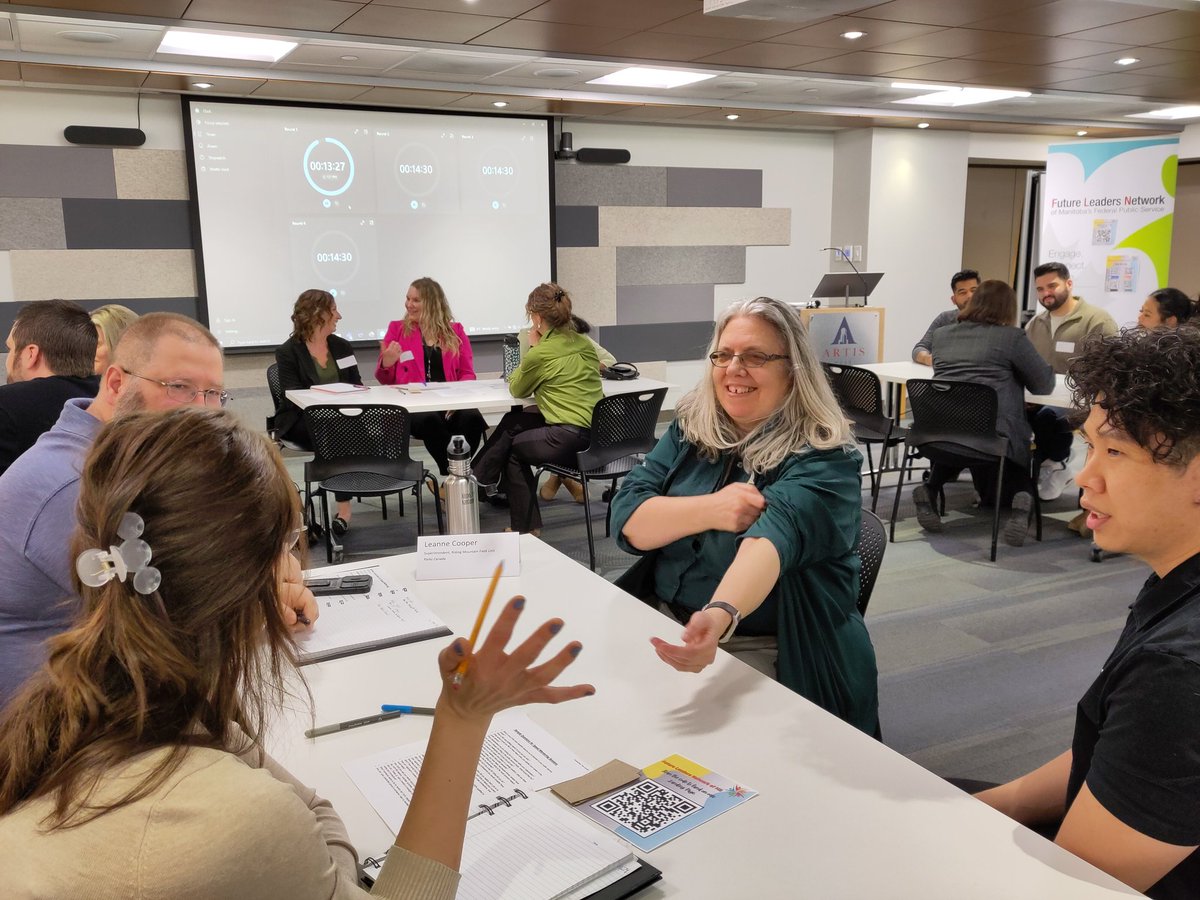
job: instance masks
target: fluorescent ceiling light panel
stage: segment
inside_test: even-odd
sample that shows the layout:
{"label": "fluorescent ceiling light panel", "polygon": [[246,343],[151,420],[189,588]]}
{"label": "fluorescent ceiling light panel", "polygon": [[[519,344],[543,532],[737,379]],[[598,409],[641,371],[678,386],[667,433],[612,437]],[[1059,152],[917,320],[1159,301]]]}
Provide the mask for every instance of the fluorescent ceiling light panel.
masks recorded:
{"label": "fluorescent ceiling light panel", "polygon": [[234,59],[261,62],[277,62],[298,46],[297,42],[268,38],[255,38],[236,35],[211,33],[180,29],[169,29],[164,36],[156,52],[167,54]]}
{"label": "fluorescent ceiling light panel", "polygon": [[1170,120],[1200,117],[1200,105],[1186,105],[1166,108],[1144,113],[1132,114],[1126,117],[1139,118],[1162,119]]}
{"label": "fluorescent ceiling light panel", "polygon": [[[1031,96],[1031,92],[1000,89],[965,87],[939,87],[929,93],[894,101],[892,103],[952,107],[982,104],[1008,99],[1027,97]],[[893,83],[893,88],[928,88],[932,86],[903,83]]]}
{"label": "fluorescent ceiling light panel", "polygon": [[602,77],[590,80],[588,84],[666,89],[678,87],[713,78],[722,73],[716,72],[699,72],[661,68],[639,67],[629,67]]}

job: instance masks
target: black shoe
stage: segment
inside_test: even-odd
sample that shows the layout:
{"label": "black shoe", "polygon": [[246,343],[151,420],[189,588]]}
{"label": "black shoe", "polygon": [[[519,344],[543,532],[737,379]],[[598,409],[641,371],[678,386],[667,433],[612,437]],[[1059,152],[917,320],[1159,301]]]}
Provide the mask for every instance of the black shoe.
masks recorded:
{"label": "black shoe", "polygon": [[1015,494],[1012,501],[1012,511],[1003,529],[1003,540],[1007,545],[1015,547],[1023,546],[1029,529],[1032,505],[1032,495],[1028,492],[1023,491]]}
{"label": "black shoe", "polygon": [[923,484],[915,487],[913,491],[913,501],[915,505],[918,522],[921,528],[926,531],[940,533],[943,529],[942,520],[933,507],[928,486]]}
{"label": "black shoe", "polygon": [[345,519],[340,516],[335,516],[331,525],[331,530],[334,535],[340,537],[345,535],[349,529],[349,524]]}
{"label": "black shoe", "polygon": [[500,492],[485,495],[487,502],[494,507],[504,509],[509,508],[510,504],[506,493]]}

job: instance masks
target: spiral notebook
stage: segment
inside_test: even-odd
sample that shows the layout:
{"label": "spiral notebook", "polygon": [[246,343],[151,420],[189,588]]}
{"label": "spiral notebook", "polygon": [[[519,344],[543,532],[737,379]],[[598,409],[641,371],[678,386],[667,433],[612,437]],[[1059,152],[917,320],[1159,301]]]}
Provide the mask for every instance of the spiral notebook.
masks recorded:
{"label": "spiral notebook", "polygon": [[[461,864],[461,879],[456,900],[579,900],[604,897],[626,897],[660,877],[661,872],[639,860],[624,842],[601,830],[546,796],[517,789],[482,806],[468,821]],[[373,882],[383,863],[383,857],[364,862],[364,877]]]}

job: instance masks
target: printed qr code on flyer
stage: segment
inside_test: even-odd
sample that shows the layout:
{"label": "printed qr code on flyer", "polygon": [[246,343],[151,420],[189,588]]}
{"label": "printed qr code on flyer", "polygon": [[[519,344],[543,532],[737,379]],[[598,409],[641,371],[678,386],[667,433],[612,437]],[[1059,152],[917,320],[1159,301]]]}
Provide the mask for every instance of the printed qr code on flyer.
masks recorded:
{"label": "printed qr code on flyer", "polygon": [[592,804],[592,808],[643,837],[650,836],[702,808],[678,793],[653,781],[641,781]]}

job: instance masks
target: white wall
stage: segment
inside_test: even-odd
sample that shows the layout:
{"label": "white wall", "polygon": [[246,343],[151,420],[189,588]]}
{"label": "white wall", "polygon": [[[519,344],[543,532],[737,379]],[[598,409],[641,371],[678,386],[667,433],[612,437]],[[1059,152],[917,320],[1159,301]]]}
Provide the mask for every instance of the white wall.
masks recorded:
{"label": "white wall", "polygon": [[873,132],[870,186],[869,269],[885,273],[872,298],[873,304],[886,308],[883,357],[887,360],[905,359],[934,316],[948,307],[947,280],[961,265],[969,140],[967,132],[938,132],[877,129]]}
{"label": "white wall", "polygon": [[1066,138],[1051,138],[1045,135],[1031,134],[969,133],[968,155],[971,162],[986,162],[1025,163],[1039,165],[1044,165],[1047,157],[1047,149],[1050,143],[1062,143]]}
{"label": "white wall", "polygon": [[1181,161],[1186,160],[1195,160],[1200,159],[1200,123],[1195,123],[1187,126],[1181,135],[1179,156]]}
{"label": "white wall", "polygon": [[[121,127],[138,127],[137,99],[134,94],[117,94],[94,91],[66,91],[30,88],[0,87],[0,144],[67,146],[62,130],[70,125]],[[146,149],[184,150],[181,102],[177,95],[147,95],[141,99],[141,127],[147,134]]]}

